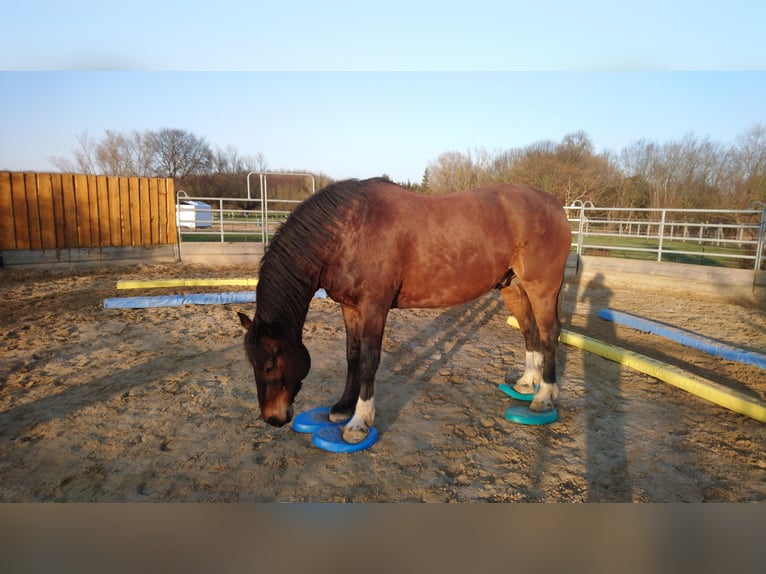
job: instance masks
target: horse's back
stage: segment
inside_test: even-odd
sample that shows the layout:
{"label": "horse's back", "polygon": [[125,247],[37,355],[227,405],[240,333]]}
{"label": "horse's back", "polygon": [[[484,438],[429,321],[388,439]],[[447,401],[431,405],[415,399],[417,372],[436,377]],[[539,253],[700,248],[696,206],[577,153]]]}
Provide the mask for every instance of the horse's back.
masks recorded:
{"label": "horse's back", "polygon": [[435,196],[419,194],[396,187],[382,192],[378,197],[381,202],[380,213],[385,213],[384,220],[371,220],[368,227],[376,227],[384,238],[390,236],[381,244],[396,245],[402,252],[424,246],[424,257],[431,258],[439,252],[438,260],[448,259],[457,264],[479,257],[487,262],[497,262],[503,268],[503,272],[529,258],[542,259],[553,265],[568,256],[571,239],[570,226],[561,202],[554,196],[544,191],[525,185],[499,184],[476,189]]}
{"label": "horse's back", "polygon": [[341,289],[354,300],[368,293],[374,296],[393,297],[392,305],[402,307],[446,307],[473,299],[492,289],[510,268],[522,279],[545,274],[545,265],[563,268],[569,249],[570,236],[569,225],[560,202],[550,194],[527,186],[502,184],[472,190],[432,196],[416,193],[386,182],[376,181],[365,190],[363,207],[351,214],[343,242],[334,253],[333,260],[338,270],[337,277],[327,279],[332,288],[345,280],[340,278],[343,274],[350,283]]}

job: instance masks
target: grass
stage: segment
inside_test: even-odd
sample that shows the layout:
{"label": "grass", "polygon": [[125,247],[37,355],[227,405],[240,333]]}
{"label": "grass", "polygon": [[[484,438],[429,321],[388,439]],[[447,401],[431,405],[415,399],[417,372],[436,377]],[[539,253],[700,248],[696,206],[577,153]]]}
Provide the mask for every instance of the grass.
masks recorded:
{"label": "grass", "polygon": [[[182,233],[182,243],[202,243],[200,242],[215,243],[220,242],[220,233],[193,233]],[[224,233],[224,242],[240,243],[245,242],[257,243],[262,241],[262,237],[261,233],[249,234],[235,233]],[[274,234],[269,234],[269,241],[273,238]]]}
{"label": "grass", "polygon": [[[745,257],[753,257],[753,250],[751,246],[736,247],[733,243],[725,246],[717,246],[709,242],[701,244],[697,241],[691,240],[686,241],[664,239],[662,247],[662,261],[733,268],[751,268],[754,264],[752,260]],[[583,255],[601,254],[613,257],[644,260],[656,260],[659,247],[659,240],[644,237],[608,236],[591,237],[586,235],[583,244]],[[644,251],[634,251],[640,248]]]}

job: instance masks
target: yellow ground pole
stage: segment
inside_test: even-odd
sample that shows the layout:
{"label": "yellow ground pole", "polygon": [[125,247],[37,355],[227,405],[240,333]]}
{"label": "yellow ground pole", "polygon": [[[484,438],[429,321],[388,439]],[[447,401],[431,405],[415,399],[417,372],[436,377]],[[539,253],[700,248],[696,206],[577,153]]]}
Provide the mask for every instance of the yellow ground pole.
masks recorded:
{"label": "yellow ground pole", "polygon": [[[677,367],[601,341],[562,329],[559,339],[562,343],[585,350],[636,370],[738,413],[743,414],[761,422],[766,422],[766,404],[759,400],[715,382],[697,376]],[[507,321],[509,325],[518,328],[518,322],[512,315]]]}
{"label": "yellow ground pole", "polygon": [[258,278],[222,278],[218,279],[208,278],[202,278],[198,279],[170,279],[148,280],[121,280],[117,282],[117,289],[139,289],[158,288],[181,287],[233,286],[255,286],[258,282]]}

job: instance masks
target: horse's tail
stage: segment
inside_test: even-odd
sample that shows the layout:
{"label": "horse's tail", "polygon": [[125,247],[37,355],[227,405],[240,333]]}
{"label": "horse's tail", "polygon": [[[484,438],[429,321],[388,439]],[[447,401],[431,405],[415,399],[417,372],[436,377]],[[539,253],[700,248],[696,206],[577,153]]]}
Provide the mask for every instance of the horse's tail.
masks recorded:
{"label": "horse's tail", "polygon": [[560,327],[561,325],[561,313],[562,299],[562,295],[564,284],[565,273],[562,274],[562,278],[559,289],[557,294],[556,309],[556,319]]}
{"label": "horse's tail", "polygon": [[[561,316],[562,294],[564,290],[564,285],[566,278],[566,265],[565,265],[560,284],[557,296],[556,313],[556,318],[561,326]],[[579,275],[580,262],[580,258],[579,254],[576,254],[575,259],[576,262],[575,267],[575,278]]]}

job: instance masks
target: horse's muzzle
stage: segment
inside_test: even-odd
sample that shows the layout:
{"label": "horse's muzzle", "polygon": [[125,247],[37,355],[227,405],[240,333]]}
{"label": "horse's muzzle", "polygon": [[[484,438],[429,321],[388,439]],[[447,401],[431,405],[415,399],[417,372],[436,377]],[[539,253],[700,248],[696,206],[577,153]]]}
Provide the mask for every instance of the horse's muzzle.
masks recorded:
{"label": "horse's muzzle", "polygon": [[292,420],[293,416],[293,410],[292,406],[287,409],[285,413],[280,416],[275,414],[265,415],[264,413],[264,420],[270,425],[276,427],[281,427],[288,423]]}

